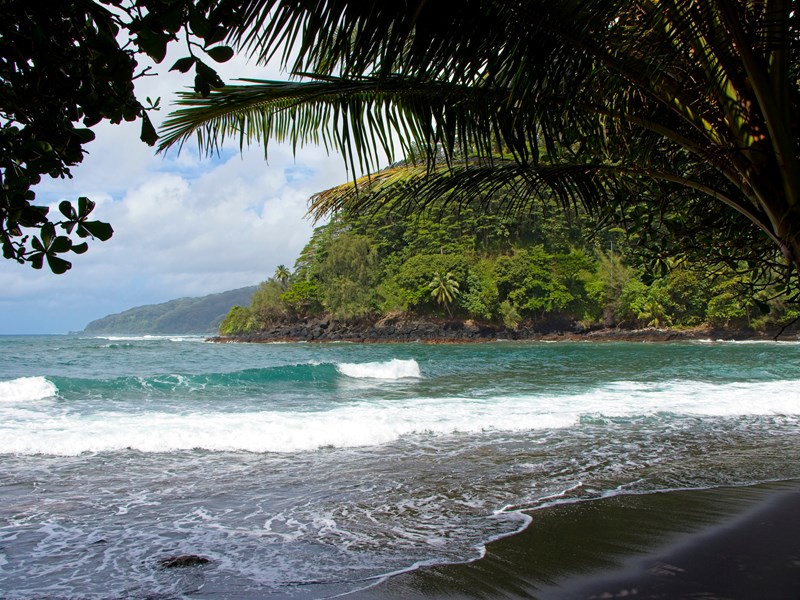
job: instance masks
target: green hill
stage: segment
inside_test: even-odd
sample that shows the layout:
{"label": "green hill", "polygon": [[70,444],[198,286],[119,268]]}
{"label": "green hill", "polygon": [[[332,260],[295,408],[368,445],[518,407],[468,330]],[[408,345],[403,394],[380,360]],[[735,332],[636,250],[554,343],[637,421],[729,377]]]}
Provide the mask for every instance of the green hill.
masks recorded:
{"label": "green hill", "polygon": [[296,261],[294,272],[264,281],[248,306],[242,303],[231,311],[219,327],[222,336],[306,337],[304,333],[287,333],[286,325],[335,322],[353,325],[374,324],[399,315],[406,321],[434,320],[502,327],[511,332],[585,331],[602,328],[640,329],[650,327],[759,329],[793,321],[799,314],[795,306],[785,303],[773,272],[756,272],[748,265],[732,260],[730,265],[671,259],[659,270],[640,251],[638,238],[587,220],[577,207],[567,211],[556,202],[542,199],[517,216],[503,209],[505,197],[499,193],[460,204],[457,212],[439,200],[429,200],[426,208],[406,213],[395,210],[390,202],[368,213],[339,213],[316,231]]}
{"label": "green hill", "polygon": [[141,306],[95,320],[87,325],[83,333],[96,334],[110,333],[117,334],[203,334],[216,332],[221,321],[234,305],[249,305],[257,286],[253,286],[200,297],[182,298],[158,304]]}

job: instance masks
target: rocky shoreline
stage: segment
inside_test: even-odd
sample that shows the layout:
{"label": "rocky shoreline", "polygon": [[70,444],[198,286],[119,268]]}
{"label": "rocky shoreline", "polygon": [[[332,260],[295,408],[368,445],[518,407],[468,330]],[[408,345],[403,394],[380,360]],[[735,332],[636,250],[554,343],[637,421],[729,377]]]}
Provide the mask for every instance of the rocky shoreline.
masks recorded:
{"label": "rocky shoreline", "polygon": [[494,324],[488,324],[471,321],[411,318],[400,316],[390,316],[377,321],[345,322],[332,319],[318,319],[281,323],[261,332],[240,335],[211,337],[208,341],[224,343],[327,342],[382,343],[453,343],[486,342],[503,340],[558,341],[622,341],[659,342],[689,340],[798,340],[800,336],[797,328],[783,331],[778,328],[768,331],[757,331],[745,329],[718,329],[703,327],[688,329],[636,329],[610,328],[583,330],[564,324],[551,324],[546,327],[525,327],[510,329]]}

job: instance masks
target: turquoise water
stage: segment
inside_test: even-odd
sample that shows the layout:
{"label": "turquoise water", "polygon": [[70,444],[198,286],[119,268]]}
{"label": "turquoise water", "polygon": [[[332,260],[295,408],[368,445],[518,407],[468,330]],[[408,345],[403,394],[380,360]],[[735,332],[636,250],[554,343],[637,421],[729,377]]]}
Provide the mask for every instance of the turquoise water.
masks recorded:
{"label": "turquoise water", "polygon": [[[800,477],[800,345],[792,343],[494,343],[477,345],[209,344],[196,337],[55,337],[0,337],[0,596],[4,598],[321,598],[346,593],[419,565],[470,560],[480,556],[485,542],[517,531],[528,523],[522,509],[613,494],[746,483]],[[163,570],[158,559],[181,554],[198,554],[211,560],[207,566]]]}

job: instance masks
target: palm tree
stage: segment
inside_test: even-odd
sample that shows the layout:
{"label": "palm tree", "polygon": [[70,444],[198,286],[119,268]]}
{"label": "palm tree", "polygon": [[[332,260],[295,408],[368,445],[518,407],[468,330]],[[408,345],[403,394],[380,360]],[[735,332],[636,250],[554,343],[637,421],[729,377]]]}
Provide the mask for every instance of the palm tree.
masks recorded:
{"label": "palm tree", "polygon": [[437,271],[428,286],[431,290],[431,295],[438,303],[446,308],[448,314],[452,319],[452,314],[450,309],[450,305],[459,293],[459,283],[453,277],[452,271],[443,275]]}
{"label": "palm tree", "polygon": [[642,319],[646,321],[648,327],[658,328],[671,325],[671,319],[663,305],[655,298],[648,298],[641,311],[638,315],[639,319]]}
{"label": "palm tree", "polygon": [[458,0],[380,4],[340,0],[294,3],[279,0],[252,0],[244,5],[242,26],[231,33],[232,44],[265,62],[283,47],[282,63],[307,80],[290,82],[258,81],[223,88],[204,98],[186,93],[164,127],[162,150],[196,136],[202,149],[211,153],[230,136],[243,143],[282,140],[320,143],[342,152],[353,173],[374,171],[386,157],[395,160],[394,141],[404,155],[422,161],[399,174],[396,169],[317,196],[312,209],[317,215],[340,209],[367,209],[391,196],[412,203],[423,193],[450,192],[453,203],[491,189],[510,190],[509,210],[524,210],[539,194],[553,194],[565,204],[581,203],[595,213],[658,228],[687,242],[749,248],[755,242],[744,223],[763,235],[753,254],[765,261],[765,239],[795,271],[800,270],[800,68],[800,8],[798,0],[559,0]]}
{"label": "palm tree", "polygon": [[282,264],[277,267],[275,271],[274,278],[279,281],[284,289],[286,289],[288,280],[291,276],[291,272],[289,270],[285,265]]}

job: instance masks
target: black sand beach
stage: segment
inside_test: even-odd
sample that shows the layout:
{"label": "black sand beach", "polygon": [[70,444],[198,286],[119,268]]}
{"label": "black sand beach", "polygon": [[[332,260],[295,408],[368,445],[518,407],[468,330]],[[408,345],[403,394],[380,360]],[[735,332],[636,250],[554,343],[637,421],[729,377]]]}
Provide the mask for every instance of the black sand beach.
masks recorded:
{"label": "black sand beach", "polygon": [[523,533],[489,544],[485,557],[472,563],[425,568],[394,577],[353,596],[357,598],[486,598],[595,599],[628,598],[664,599],[681,598],[726,599],[800,599],[800,481],[787,481],[751,486],[629,495],[553,506],[533,511],[531,525]]}

